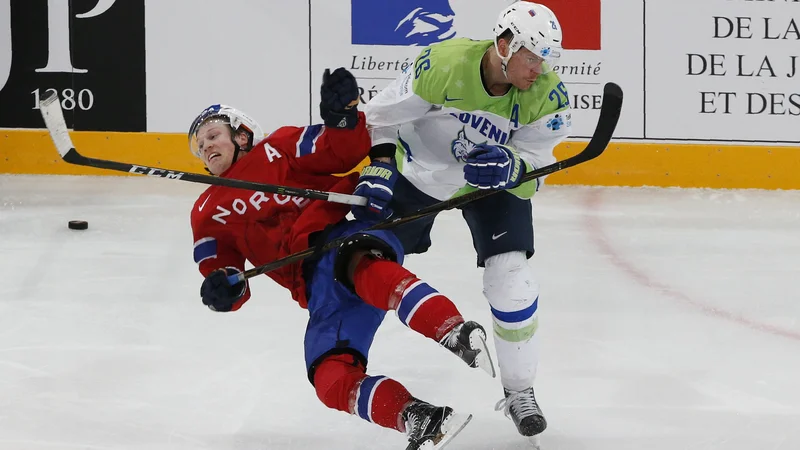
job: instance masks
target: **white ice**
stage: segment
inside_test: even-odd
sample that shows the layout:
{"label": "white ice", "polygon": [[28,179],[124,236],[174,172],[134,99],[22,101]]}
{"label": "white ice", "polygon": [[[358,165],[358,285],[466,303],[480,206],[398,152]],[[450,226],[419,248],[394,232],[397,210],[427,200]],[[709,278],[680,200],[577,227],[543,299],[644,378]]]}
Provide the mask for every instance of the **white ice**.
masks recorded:
{"label": "white ice", "polygon": [[[306,313],[266,277],[253,281],[254,297],[240,312],[225,314],[208,311],[199,300],[201,277],[194,266],[188,213],[202,186],[150,178],[1,176],[0,185],[0,448],[5,450],[104,449],[405,449],[405,436],[322,406],[305,377],[302,350]],[[536,389],[550,426],[541,438],[542,450],[800,450],[800,192],[561,187],[549,186],[535,198],[537,255],[531,261],[541,285],[540,313],[542,357]],[[458,359],[402,326],[394,315],[388,315],[371,352],[370,373],[389,375],[404,383],[416,396],[474,414],[474,419],[447,450],[520,450],[528,448],[509,420],[492,408],[501,395],[499,383],[477,370],[468,370]],[[458,212],[439,217],[430,253],[410,258],[408,266],[455,300],[466,317],[491,325],[468,231]],[[89,220],[88,231],[70,231],[66,225],[70,219]]]}

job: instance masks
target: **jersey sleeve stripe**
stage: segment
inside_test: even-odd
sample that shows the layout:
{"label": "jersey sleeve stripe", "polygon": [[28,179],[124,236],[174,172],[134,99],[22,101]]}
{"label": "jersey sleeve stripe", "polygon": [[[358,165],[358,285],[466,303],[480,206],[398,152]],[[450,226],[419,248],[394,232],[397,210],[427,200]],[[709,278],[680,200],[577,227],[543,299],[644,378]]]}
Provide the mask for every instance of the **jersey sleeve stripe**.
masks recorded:
{"label": "jersey sleeve stripe", "polygon": [[314,153],[316,141],[322,131],[323,125],[311,125],[304,130],[298,143],[296,157],[302,157]]}
{"label": "jersey sleeve stripe", "polygon": [[199,240],[194,243],[194,250],[193,252],[194,260],[198,265],[204,260],[217,257],[217,242],[215,238],[211,237],[207,237]]}

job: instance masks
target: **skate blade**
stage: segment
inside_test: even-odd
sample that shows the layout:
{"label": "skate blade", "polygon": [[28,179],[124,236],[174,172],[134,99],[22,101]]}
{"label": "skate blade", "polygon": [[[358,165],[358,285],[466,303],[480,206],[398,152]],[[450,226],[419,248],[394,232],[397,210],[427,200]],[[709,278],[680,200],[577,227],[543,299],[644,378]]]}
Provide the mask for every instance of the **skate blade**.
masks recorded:
{"label": "skate blade", "polygon": [[528,437],[528,440],[531,446],[531,450],[541,450],[541,446],[540,442],[539,435],[534,435],[536,436],[532,436]]}
{"label": "skate blade", "polygon": [[443,424],[441,429],[443,436],[439,441],[432,446],[423,446],[422,449],[427,450],[438,450],[443,448],[456,436],[461,432],[472,419],[471,413],[466,415],[453,413],[449,419]]}
{"label": "skate blade", "polygon": [[469,335],[470,345],[473,350],[480,350],[476,357],[476,364],[494,379],[496,377],[496,373],[492,358],[486,340],[484,333],[477,329]]}

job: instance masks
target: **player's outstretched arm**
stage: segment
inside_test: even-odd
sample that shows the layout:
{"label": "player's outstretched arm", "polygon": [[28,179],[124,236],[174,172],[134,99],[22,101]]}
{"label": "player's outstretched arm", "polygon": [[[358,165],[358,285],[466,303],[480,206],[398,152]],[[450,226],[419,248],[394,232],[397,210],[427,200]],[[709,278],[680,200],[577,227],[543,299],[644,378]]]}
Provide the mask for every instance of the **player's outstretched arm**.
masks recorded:
{"label": "player's outstretched arm", "polygon": [[324,118],[324,125],[313,125],[303,128],[286,127],[279,130],[271,141],[274,146],[286,147],[286,152],[291,158],[290,163],[293,168],[301,172],[313,174],[336,174],[348,172],[357,166],[367,157],[370,146],[370,139],[366,128],[364,114],[358,111],[359,92],[355,77],[343,67],[332,72],[325,70],[321,87],[320,115]]}

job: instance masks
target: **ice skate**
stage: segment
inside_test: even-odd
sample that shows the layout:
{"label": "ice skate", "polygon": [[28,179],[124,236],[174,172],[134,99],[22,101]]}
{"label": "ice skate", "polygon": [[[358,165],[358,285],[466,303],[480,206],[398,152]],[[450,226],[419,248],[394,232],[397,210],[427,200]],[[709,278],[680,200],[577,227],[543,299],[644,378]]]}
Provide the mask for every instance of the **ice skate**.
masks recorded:
{"label": "ice skate", "polygon": [[[533,437],[543,432],[547,428],[547,423],[541,410],[539,407],[535,398],[533,389],[532,387],[521,391],[511,391],[504,388],[505,398],[499,401],[496,406],[497,411],[503,410],[506,416],[511,418],[521,435],[529,437]],[[531,440],[532,443],[536,444],[536,440]]]}
{"label": "ice skate", "polygon": [[492,359],[486,341],[486,335],[485,331],[481,325],[473,321],[469,321],[458,325],[442,338],[440,344],[449,350],[464,361],[471,367],[478,367],[482,369],[494,378],[496,374]]}
{"label": "ice skate", "polygon": [[451,407],[438,407],[419,400],[414,399],[403,411],[402,418],[405,423],[409,444],[405,450],[436,450],[444,448],[467,424],[471,420],[472,415],[455,414]]}

